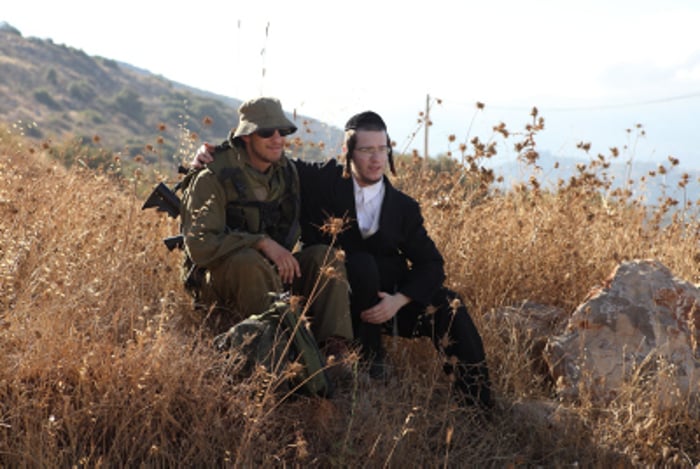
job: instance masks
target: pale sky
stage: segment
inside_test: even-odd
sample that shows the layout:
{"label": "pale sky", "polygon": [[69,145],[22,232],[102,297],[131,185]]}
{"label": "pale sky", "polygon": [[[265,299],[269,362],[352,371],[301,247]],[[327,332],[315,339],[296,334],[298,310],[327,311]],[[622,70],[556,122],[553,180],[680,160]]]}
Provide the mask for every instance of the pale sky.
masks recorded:
{"label": "pale sky", "polygon": [[[700,109],[700,0],[582,0],[380,1],[224,1],[202,0],[193,2],[68,0],[16,0],[3,4],[0,17],[29,37],[48,38],[95,55],[126,62],[187,85],[244,100],[261,95],[279,96],[285,108],[339,127],[353,114],[370,108],[385,116],[391,136],[401,146],[409,137],[429,95],[443,101],[430,112],[434,124],[430,132],[431,153],[445,150],[449,133],[462,141],[472,136],[491,137],[491,127],[504,120],[511,129],[523,128],[532,106],[538,106],[546,120],[545,145],[553,151],[570,152],[578,141],[592,140],[604,149],[626,143],[624,129],[641,122],[647,130],[646,146],[639,158],[675,156],[700,160],[700,153],[691,142],[700,129],[700,125],[687,117]],[[476,101],[486,103],[486,110],[472,122]],[[421,133],[409,147],[423,150]],[[683,114],[669,107],[683,105]]]}

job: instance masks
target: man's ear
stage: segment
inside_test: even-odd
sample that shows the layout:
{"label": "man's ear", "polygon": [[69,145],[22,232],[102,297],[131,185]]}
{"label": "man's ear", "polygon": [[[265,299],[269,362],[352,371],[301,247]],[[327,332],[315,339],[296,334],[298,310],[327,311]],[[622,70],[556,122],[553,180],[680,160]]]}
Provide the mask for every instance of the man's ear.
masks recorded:
{"label": "man's ear", "polygon": [[348,148],[347,144],[344,143],[342,146],[342,153],[341,153],[344,158],[347,165],[349,166],[350,162],[350,156],[348,152]]}

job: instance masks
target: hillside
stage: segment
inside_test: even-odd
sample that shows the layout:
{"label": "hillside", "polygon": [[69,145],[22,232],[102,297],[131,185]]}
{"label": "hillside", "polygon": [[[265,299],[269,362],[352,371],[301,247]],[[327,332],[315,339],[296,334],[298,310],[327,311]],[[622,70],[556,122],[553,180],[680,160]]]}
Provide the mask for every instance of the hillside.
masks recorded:
{"label": "hillside", "polygon": [[[463,296],[482,334],[498,404],[489,418],[455,404],[451,385],[429,341],[386,339],[393,370],[391,379],[383,384],[370,381],[359,367],[352,383],[339,387],[331,400],[284,394],[285,377],[260,370],[247,379],[231,375],[231,360],[211,347],[211,337],[179,282],[179,255],[167,251],[160,240],[174,232],[177,223],[161,213],[141,210],[142,198],[134,195],[132,183],[119,175],[75,165],[67,169],[42,151],[28,152],[25,138],[6,131],[0,134],[0,169],[6,182],[0,189],[0,467],[33,467],[354,467],[360,460],[365,467],[696,467],[700,460],[697,400],[669,408],[660,405],[657,384],[651,375],[625,384],[618,399],[603,407],[585,397],[578,401],[554,399],[551,380],[536,367],[537,336],[489,312],[527,300],[572,311],[621,259],[657,258],[680,277],[698,283],[699,224],[646,225],[639,206],[591,197],[603,179],[582,177],[552,195],[528,188],[490,198],[461,183],[468,174],[429,172],[402,160],[396,183],[421,201],[427,227],[445,258],[449,284]],[[660,362],[659,380],[669,376]]]}
{"label": "hillside", "polygon": [[[107,151],[119,155],[122,166],[157,163],[160,170],[173,175],[178,162],[187,158],[201,141],[219,142],[237,122],[236,110],[241,101],[180,84],[131,65],[100,57],[90,57],[80,50],[48,40],[22,37],[21,32],[6,23],[0,23],[0,121],[17,128],[37,143],[74,141],[92,148],[93,153]],[[700,198],[700,171],[683,172],[664,161],[663,177],[649,177],[660,172],[659,164],[609,158],[609,169],[615,188],[625,187],[628,179],[647,182],[635,186],[637,195],[653,206],[669,197],[682,203]],[[313,118],[288,114],[301,128],[293,142],[307,159],[323,159],[339,151],[342,131]],[[579,159],[556,157],[542,150],[538,164],[540,170],[536,175],[546,186],[555,186],[558,180],[568,180],[577,175],[577,165],[590,163],[595,157],[582,153]],[[520,161],[512,161],[493,168],[506,190],[519,182],[528,181],[533,167],[525,167]],[[111,155],[100,154],[87,163],[94,166],[111,162]],[[70,166],[74,147],[57,156]],[[441,158],[432,158],[431,165],[435,168],[442,166]]]}
{"label": "hillside", "polygon": [[[179,160],[178,150],[201,141],[220,141],[237,122],[236,110],[241,101],[217,95],[173,82],[165,78],[107,58],[89,56],[81,50],[47,40],[23,37],[20,31],[5,23],[0,28],[0,120],[23,129],[25,135],[37,141],[61,141],[72,137],[86,143],[92,142],[127,157],[142,156],[148,162],[154,162],[163,156]],[[323,142],[327,148],[337,148],[341,132],[311,118],[289,114],[301,131],[295,134],[305,141],[312,143]],[[310,158],[319,157],[320,151],[311,144],[305,155]]]}

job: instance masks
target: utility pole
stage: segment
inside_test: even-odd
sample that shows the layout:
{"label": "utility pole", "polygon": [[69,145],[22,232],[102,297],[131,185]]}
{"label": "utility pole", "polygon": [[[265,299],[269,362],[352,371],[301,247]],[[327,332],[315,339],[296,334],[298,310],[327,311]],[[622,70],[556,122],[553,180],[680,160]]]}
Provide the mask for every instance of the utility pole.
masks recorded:
{"label": "utility pole", "polygon": [[423,163],[424,169],[428,169],[428,164],[429,152],[428,148],[429,138],[430,113],[430,103],[429,105],[430,97],[428,93],[426,96],[426,106],[424,118],[424,161]]}

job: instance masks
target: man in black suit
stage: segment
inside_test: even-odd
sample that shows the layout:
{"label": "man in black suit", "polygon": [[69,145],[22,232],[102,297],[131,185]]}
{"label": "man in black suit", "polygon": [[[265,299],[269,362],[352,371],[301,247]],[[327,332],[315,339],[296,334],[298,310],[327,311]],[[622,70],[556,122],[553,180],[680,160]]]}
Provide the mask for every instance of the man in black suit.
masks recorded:
{"label": "man in black suit", "polygon": [[[351,309],[354,333],[360,344],[363,358],[369,362],[371,377],[384,378],[386,371],[386,354],[381,339],[382,334],[391,334],[409,338],[430,337],[437,350],[445,355],[445,372],[453,374],[463,402],[487,408],[492,406],[490,383],[482,340],[460,297],[443,285],[445,278],[443,258],[425,229],[419,205],[415,200],[392,186],[385,172],[387,167],[395,174],[391,144],[384,121],[377,113],[367,111],[351,117],[345,127],[346,165],[331,160],[321,165],[294,160],[300,177],[302,240],[304,247],[330,243],[329,234],[319,229],[329,216],[350,219],[349,226],[341,232],[335,245],[345,251],[347,272],[351,290]],[[201,149],[196,159],[199,163],[212,161]]]}
{"label": "man in black suit", "polygon": [[482,340],[463,303],[457,294],[444,286],[444,260],[425,229],[419,205],[415,200],[392,186],[385,173],[387,167],[395,174],[391,144],[384,121],[378,114],[368,111],[352,116],[345,126],[346,166],[332,160],[321,166],[295,161],[299,171],[302,196],[302,240],[305,246],[329,242],[328,235],[318,229],[327,216],[348,217],[351,223],[339,236],[337,245],[345,251],[347,272],[351,288],[351,309],[355,336],[361,343],[363,357],[370,362],[370,375],[381,378],[385,372],[386,354],[381,341],[381,334],[397,334],[403,337],[430,337],[438,350],[446,355],[445,370],[455,375],[456,385],[467,403],[476,403],[485,407],[491,407],[490,385]]}

